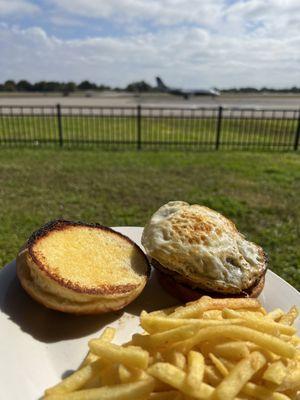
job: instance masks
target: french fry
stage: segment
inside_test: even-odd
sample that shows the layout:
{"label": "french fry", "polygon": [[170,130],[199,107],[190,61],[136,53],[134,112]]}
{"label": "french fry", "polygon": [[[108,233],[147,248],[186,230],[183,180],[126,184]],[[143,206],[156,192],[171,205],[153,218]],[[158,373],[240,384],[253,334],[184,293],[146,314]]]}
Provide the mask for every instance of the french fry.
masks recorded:
{"label": "french fry", "polygon": [[217,387],[213,393],[211,399],[214,400],[233,400],[240,392],[243,387],[259,369],[263,367],[266,363],[266,358],[259,352],[253,352],[247,357],[239,362],[229,373],[224,379]]}
{"label": "french fry", "polygon": [[228,371],[230,371],[236,364],[236,362],[229,361],[229,360],[225,358],[221,358],[220,356],[219,361],[223,364],[221,365],[225,366]]}
{"label": "french fry", "polygon": [[182,400],[182,397],[180,393],[177,391],[172,390],[170,391],[151,393],[149,397],[149,400]]}
{"label": "french fry", "polygon": [[147,335],[135,334],[133,335],[132,340],[133,344],[147,348],[157,348],[166,346],[172,343],[181,341],[194,336],[198,326],[192,325],[184,325],[173,329],[155,334],[151,335]]}
{"label": "french fry", "polygon": [[195,388],[200,387],[203,381],[205,363],[203,355],[201,353],[193,351],[188,352],[188,362],[186,378],[186,385],[192,388]]}
{"label": "french fry", "polygon": [[209,365],[205,365],[204,375],[204,379],[205,381],[213,386],[217,386],[220,382],[222,380],[222,376],[213,366]]}
{"label": "french fry", "polygon": [[124,400],[128,399],[145,400],[191,400],[196,399],[219,400],[296,400],[300,390],[300,340],[292,324],[297,315],[295,306],[285,315],[280,308],[268,314],[255,299],[214,299],[204,296],[200,300],[190,303],[183,307],[160,310],[150,313],[142,312],[140,319],[141,325],[149,334],[135,334],[129,342],[121,346],[110,343],[115,331],[111,328],[106,329],[99,339],[94,339],[89,342],[90,352],[84,361],[84,366],[55,386],[46,390],[44,400]]}
{"label": "french fry", "polygon": [[202,341],[224,336],[232,339],[250,341],[283,357],[288,357],[293,358],[296,352],[296,350],[294,346],[268,334],[263,333],[246,327],[233,325],[231,326],[220,326],[204,328],[199,331],[194,337],[175,345],[174,348],[179,347],[186,353],[194,346]]}
{"label": "french fry", "polygon": [[297,306],[293,306],[288,312],[289,313],[284,314],[279,320],[280,323],[286,325],[292,325],[296,318],[298,317],[299,313],[297,308],[295,307]]}
{"label": "french fry", "polygon": [[[138,380],[133,372],[133,371],[126,367],[122,364],[119,364],[118,368],[119,378],[121,383],[129,383],[133,381]],[[134,371],[136,371],[135,369]],[[139,369],[138,371],[140,371]]]}
{"label": "french fry", "polygon": [[258,318],[262,319],[265,318],[265,313],[262,312],[261,309],[248,311],[241,309],[243,310],[238,309],[240,310],[233,310],[237,312],[238,312],[240,317],[242,316],[245,317],[254,318]]}
{"label": "french fry", "polygon": [[118,365],[119,371],[119,376],[122,383],[126,383],[133,382],[139,380],[148,379],[149,375],[145,372],[145,370],[134,368],[128,368],[121,364]]}
{"label": "french fry", "polygon": [[82,387],[98,373],[103,365],[103,360],[97,360],[89,364],[76,371],[53,387],[49,388],[45,391],[45,395],[64,394],[80,389]]}
{"label": "french fry", "polygon": [[261,306],[257,299],[247,298],[239,298],[233,299],[229,298],[221,299],[212,299],[204,295],[201,299],[194,302],[189,303],[185,306],[179,308],[169,315],[170,318],[192,318],[200,316],[206,311],[211,310],[228,308],[235,309],[259,309]]}
{"label": "french fry", "polygon": [[258,345],[254,343],[249,342],[245,342],[250,352],[257,350],[261,351],[266,356],[268,360],[272,362],[276,361],[280,359],[280,356],[266,349],[261,347]]}
{"label": "french fry", "polygon": [[225,365],[222,362],[222,361],[215,356],[213,355],[215,354],[211,353],[210,352],[209,357],[217,369],[221,374],[223,377],[227,376],[229,372]]}
{"label": "french fry", "polygon": [[293,335],[290,340],[290,341],[294,346],[299,347],[300,347],[300,338],[298,336],[294,335]]}
{"label": "french fry", "polygon": [[220,344],[222,344],[228,342],[228,338],[224,337],[223,338],[219,337],[216,337],[216,338],[209,340],[201,342],[195,346],[193,347],[198,350],[203,354],[205,358],[208,358],[209,357],[209,353],[214,352],[216,346]]}
{"label": "french fry", "polygon": [[162,332],[184,326],[185,325],[192,325],[199,329],[204,327],[222,325],[228,325],[236,323],[239,323],[240,319],[233,320],[226,320],[226,321],[214,319],[184,319],[167,317],[157,316],[152,316],[146,312],[142,312],[141,317],[141,325],[145,331],[151,334]]}
{"label": "french fry", "polygon": [[150,378],[149,379],[127,384],[123,384],[112,386],[104,386],[100,388],[81,390],[71,393],[50,395],[44,398],[44,400],[111,400],[129,400],[141,398],[147,398],[153,389],[154,387],[154,380]]}
{"label": "french fry", "polygon": [[80,363],[80,368],[85,366],[99,359],[99,357],[91,352],[89,351],[86,355],[81,364]]}
{"label": "french fry", "polygon": [[264,399],[273,400],[291,400],[289,397],[282,393],[274,393],[274,391],[272,391],[260,385],[255,384],[251,382],[249,382],[243,387],[242,392],[243,394],[247,394],[255,399],[266,400]]}
{"label": "french fry", "polygon": [[[107,327],[100,336],[99,339],[102,340],[110,342],[112,341],[115,335],[116,329],[111,327]],[[97,360],[99,357],[91,352],[89,351],[84,359],[81,364],[80,367],[82,367],[92,362]]]}
{"label": "french fry", "polygon": [[156,378],[161,380],[171,386],[179,390],[184,393],[197,399],[206,399],[213,393],[213,389],[210,385],[203,383],[197,388],[192,388],[186,384],[186,373],[171,364],[167,363],[157,363],[148,368],[147,372],[152,376]]}
{"label": "french fry", "polygon": [[262,306],[256,311],[262,313],[265,317],[267,314],[267,313],[266,309]]}
{"label": "french fry", "polygon": [[[121,383],[128,383],[133,382],[144,379],[148,379],[149,375],[143,370],[134,368],[130,368],[123,366],[125,365],[120,364],[118,368],[119,378]],[[154,390],[159,392],[160,391],[168,391],[170,390],[170,386],[165,384],[162,382],[154,378]]]}
{"label": "french fry", "polygon": [[289,399],[298,400],[300,399],[300,392],[296,390],[288,390],[283,393],[287,396],[288,396]]}
{"label": "french fry", "polygon": [[280,319],[280,317],[284,315],[283,309],[282,311],[280,308],[277,308],[273,310],[266,315],[267,319],[268,318],[276,321]]}
{"label": "french fry", "polygon": [[296,390],[294,389],[300,390],[300,361],[294,360],[292,360],[289,364],[287,369],[287,373],[285,378],[282,383],[278,389],[278,390],[282,391],[291,390]]}
{"label": "french fry", "polygon": [[240,359],[248,356],[250,352],[246,342],[240,341],[229,341],[231,342],[220,343],[222,344],[217,344],[214,348],[214,353],[218,355],[219,356],[227,358],[231,360],[240,360]]}
{"label": "french fry", "polygon": [[242,323],[243,325],[257,330],[275,335],[284,334],[288,335],[292,335],[296,332],[296,328],[291,326],[280,323],[274,322],[269,321],[264,318],[259,318],[248,315],[246,316],[234,310],[224,309],[223,314],[224,318],[229,318],[242,319]]}
{"label": "french fry", "polygon": [[204,311],[201,317],[203,319],[214,320],[212,319],[221,320],[223,319],[222,313],[222,310],[207,310],[209,311]]}
{"label": "french fry", "polygon": [[125,348],[117,345],[102,341],[96,340],[90,340],[89,343],[90,350],[95,354],[104,358],[112,362],[121,363],[126,366],[139,368],[143,369],[147,368],[149,361],[149,353],[142,349],[137,347],[131,346]]}
{"label": "french fry", "polygon": [[163,309],[150,312],[149,315],[154,316],[167,316],[172,313],[174,312],[177,307],[178,306],[170,306],[172,307],[165,308]]}
{"label": "french fry", "polygon": [[164,357],[166,361],[183,370],[186,368],[186,357],[182,353],[175,351],[171,351],[167,353],[166,353]]}
{"label": "french fry", "polygon": [[283,363],[282,361],[277,361],[275,362],[270,364],[266,370],[263,375],[263,379],[276,384],[277,385],[281,385],[284,380],[287,374],[287,368]]}
{"label": "french fry", "polygon": [[121,382],[119,378],[119,365],[116,363],[108,365],[100,371],[100,381],[102,386],[110,386],[115,385]]}

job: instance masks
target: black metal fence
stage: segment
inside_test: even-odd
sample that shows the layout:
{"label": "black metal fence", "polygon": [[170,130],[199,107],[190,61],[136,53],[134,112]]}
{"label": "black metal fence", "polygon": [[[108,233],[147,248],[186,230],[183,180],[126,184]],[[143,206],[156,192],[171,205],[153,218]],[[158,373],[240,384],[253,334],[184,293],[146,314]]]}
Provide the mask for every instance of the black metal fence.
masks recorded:
{"label": "black metal fence", "polygon": [[106,148],[120,149],[124,147],[142,149],[191,149],[195,150],[208,149],[298,150],[300,133],[300,110],[270,110],[226,108],[219,107],[211,108],[175,108],[133,107],[92,107],[64,106],[59,104],[55,106],[0,106],[0,145],[5,146],[27,145],[34,146],[48,145],[66,147],[84,145],[97,145]]}

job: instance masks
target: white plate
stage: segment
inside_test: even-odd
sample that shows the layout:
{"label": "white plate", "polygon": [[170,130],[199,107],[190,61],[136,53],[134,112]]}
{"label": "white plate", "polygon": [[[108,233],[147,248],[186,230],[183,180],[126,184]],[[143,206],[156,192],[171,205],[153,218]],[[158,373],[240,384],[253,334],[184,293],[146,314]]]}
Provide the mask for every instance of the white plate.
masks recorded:
{"label": "white plate", "polygon": [[[138,316],[143,308],[149,311],[170,306],[176,304],[175,300],[161,289],[156,280],[155,274],[152,274],[150,281],[139,298],[121,312],[112,313],[107,315],[91,316],[74,316],[49,310],[41,306],[29,298],[20,286],[16,277],[14,261],[0,272],[0,395],[7,400],[33,400],[41,397],[45,388],[53,385],[72,370],[77,368],[86,353],[88,339],[97,336],[105,326],[109,325],[118,328],[116,343],[121,343],[128,340],[134,332],[140,331],[138,324]],[[265,286],[260,299],[265,307],[269,310],[279,307],[286,311],[293,304],[300,305],[300,293],[287,283],[272,272],[268,270]],[[130,237],[140,246],[142,228],[134,227],[119,227],[115,229]],[[297,327],[300,331],[299,321]]]}

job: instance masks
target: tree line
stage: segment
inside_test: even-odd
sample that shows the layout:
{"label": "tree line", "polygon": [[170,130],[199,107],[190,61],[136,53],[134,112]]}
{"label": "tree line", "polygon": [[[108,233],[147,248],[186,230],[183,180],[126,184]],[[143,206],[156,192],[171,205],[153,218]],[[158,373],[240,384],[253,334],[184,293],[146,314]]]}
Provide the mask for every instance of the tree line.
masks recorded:
{"label": "tree line", "polygon": [[113,88],[109,86],[100,84],[99,86],[95,83],[85,80],[78,84],[74,82],[45,81],[41,81],[34,83],[32,83],[26,80],[21,80],[17,82],[13,80],[8,80],[1,84],[0,85],[0,91],[3,92],[61,92],[66,94],[71,93],[77,91],[100,91],[107,90],[128,91],[132,92],[137,91],[145,92],[154,90],[155,92],[156,88],[143,81],[135,82],[129,84],[124,88]]}
{"label": "tree line", "polygon": [[[133,82],[123,88],[115,87],[113,88],[109,86],[101,84],[99,85],[95,83],[85,80],[78,84],[74,82],[45,81],[41,81],[34,83],[32,83],[26,80],[21,80],[17,82],[13,80],[8,80],[1,84],[0,85],[0,92],[39,92],[43,93],[52,92],[60,92],[66,95],[76,91],[98,91],[109,90],[135,92],[157,92],[158,90],[157,86],[152,86],[144,81]],[[290,88],[277,89],[265,87],[260,88],[248,87],[221,89],[217,89],[224,93],[267,93],[265,92],[274,93],[300,93],[300,87],[294,86]]]}

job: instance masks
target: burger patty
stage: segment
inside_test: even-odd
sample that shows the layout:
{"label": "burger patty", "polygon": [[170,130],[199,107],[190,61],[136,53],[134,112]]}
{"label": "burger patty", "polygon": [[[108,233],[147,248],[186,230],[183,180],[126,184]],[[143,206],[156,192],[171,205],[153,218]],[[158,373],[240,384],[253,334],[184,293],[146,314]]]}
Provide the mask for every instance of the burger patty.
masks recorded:
{"label": "burger patty", "polygon": [[179,274],[164,267],[156,260],[152,258],[151,263],[158,271],[159,280],[162,286],[169,292],[174,296],[185,302],[188,301],[192,301],[197,299],[200,297],[205,295],[213,297],[257,297],[261,292],[264,286],[265,278],[265,271],[259,279],[249,288],[242,290],[238,293],[230,293],[229,291],[223,292],[217,290],[213,291],[210,291],[205,288],[202,288],[194,284],[189,280]]}

